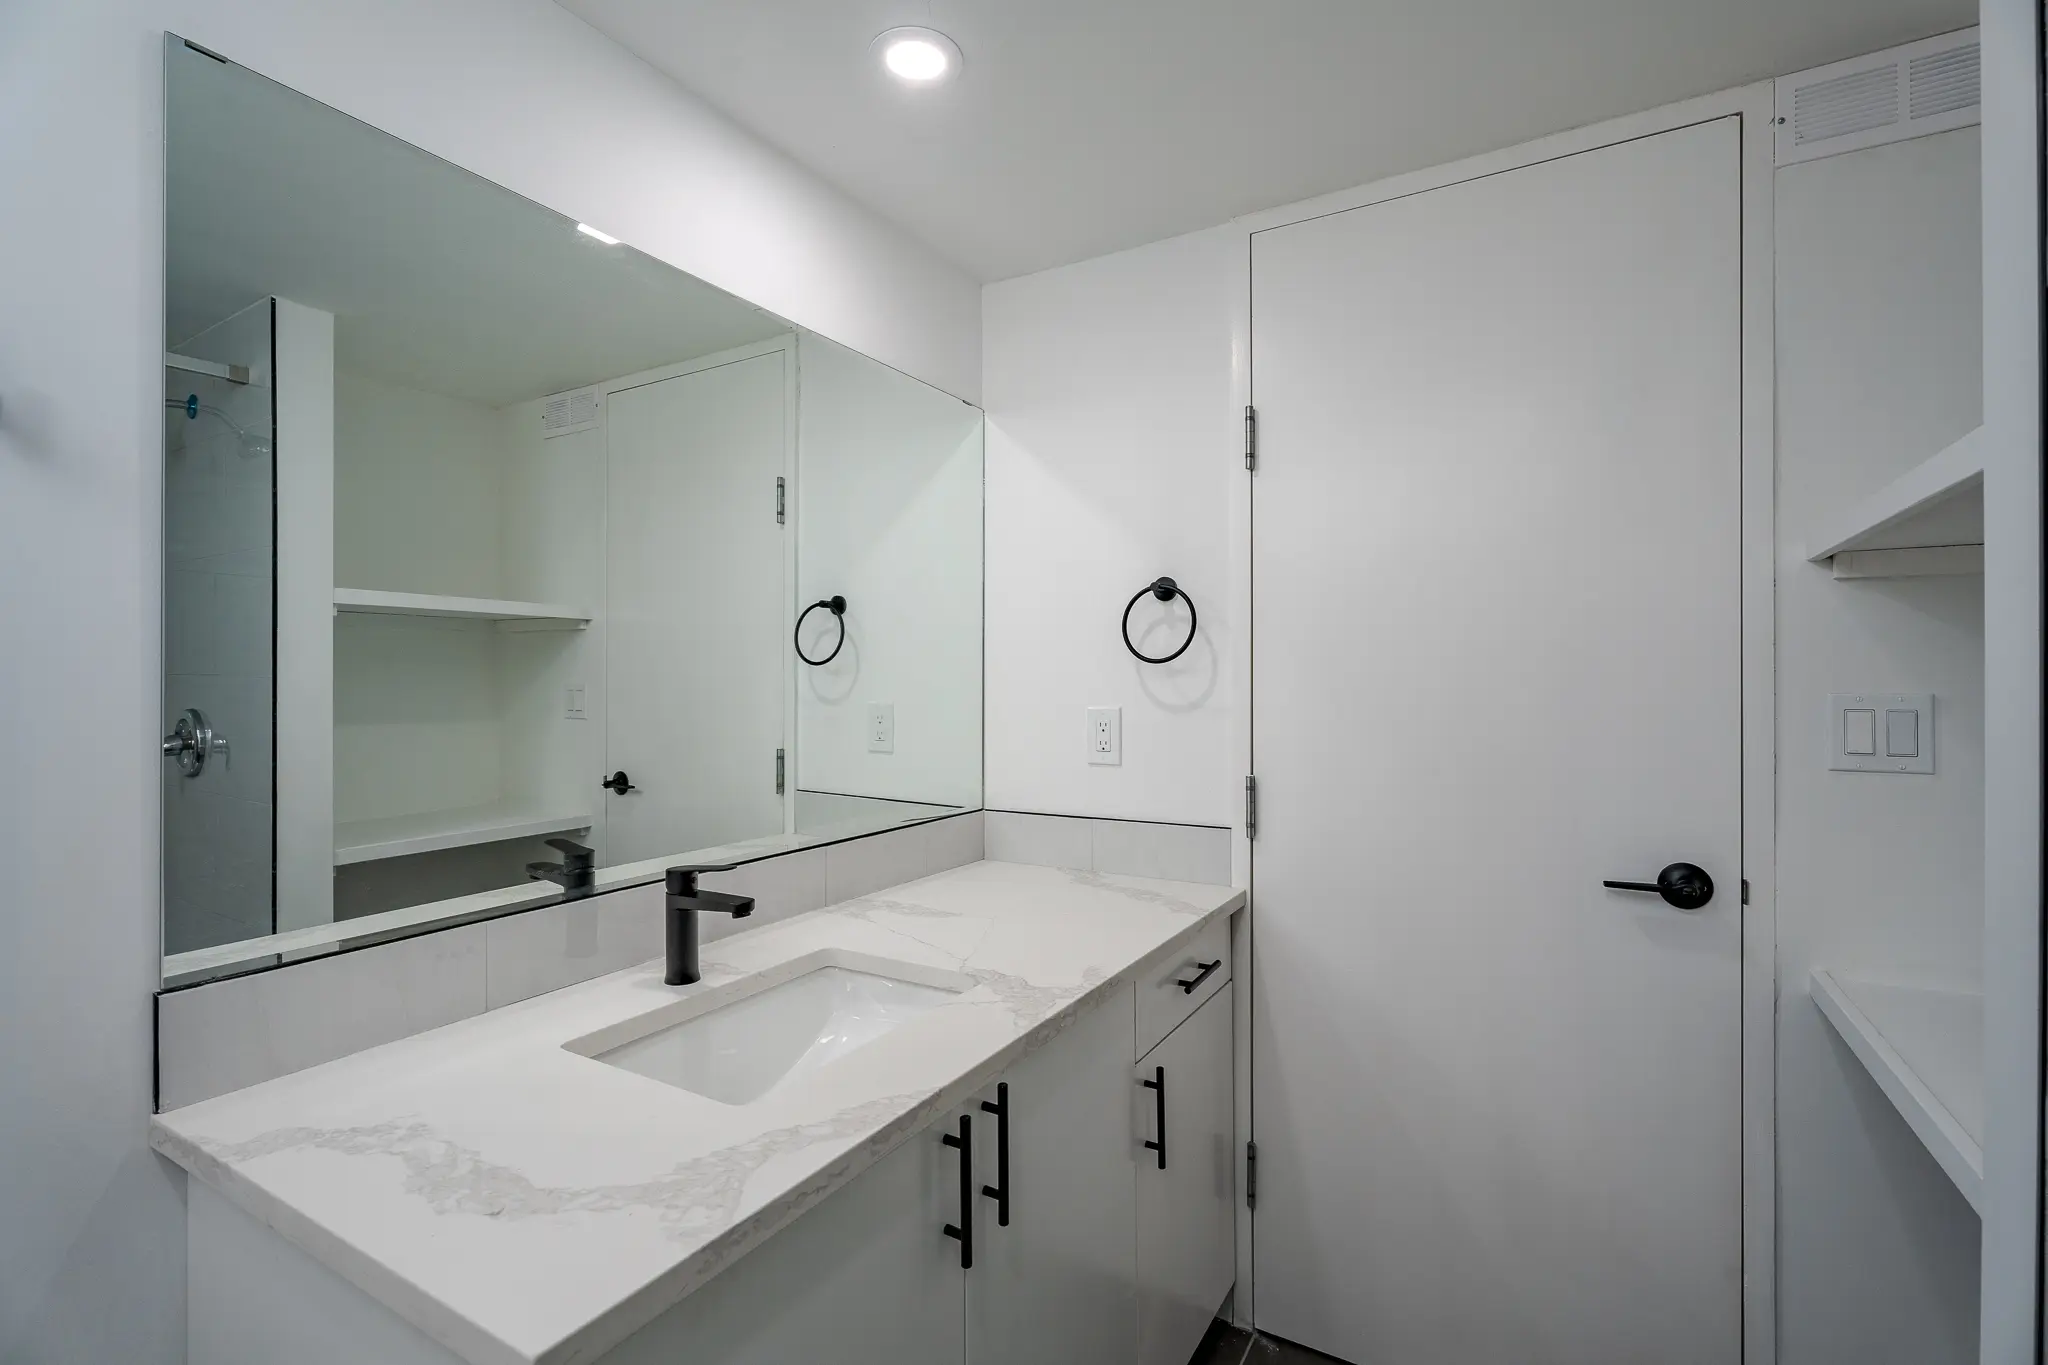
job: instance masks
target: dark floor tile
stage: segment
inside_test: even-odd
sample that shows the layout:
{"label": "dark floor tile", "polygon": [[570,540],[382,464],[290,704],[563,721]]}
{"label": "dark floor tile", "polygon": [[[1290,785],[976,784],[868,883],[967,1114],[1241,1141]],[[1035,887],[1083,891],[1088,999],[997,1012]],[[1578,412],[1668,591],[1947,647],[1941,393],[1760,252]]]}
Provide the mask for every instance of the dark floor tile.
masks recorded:
{"label": "dark floor tile", "polygon": [[1218,1318],[1211,1325],[1201,1344],[1191,1359],[1189,1365],[1240,1365],[1252,1340],[1251,1334]]}
{"label": "dark floor tile", "polygon": [[1345,1365],[1338,1358],[1261,1333],[1256,1336],[1244,1358],[1243,1365]]}

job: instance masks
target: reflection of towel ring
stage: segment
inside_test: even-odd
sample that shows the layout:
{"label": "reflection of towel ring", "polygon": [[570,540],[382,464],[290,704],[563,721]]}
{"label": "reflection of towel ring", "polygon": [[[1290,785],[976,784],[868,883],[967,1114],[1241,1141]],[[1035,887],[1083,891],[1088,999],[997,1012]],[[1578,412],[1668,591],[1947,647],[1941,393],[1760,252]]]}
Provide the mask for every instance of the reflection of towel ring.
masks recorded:
{"label": "reflection of towel ring", "polygon": [[[1176,659],[1187,650],[1195,638],[1198,622],[1196,609],[1191,597],[1169,577],[1161,577],[1135,594],[1126,607],[1122,621],[1123,640],[1130,652],[1141,661],[1153,664],[1164,664]],[[1162,602],[1169,602],[1176,596],[1187,602],[1190,615],[1188,636],[1179,648],[1161,658],[1142,654],[1133,643],[1129,631],[1129,618],[1131,611],[1148,592]]]}
{"label": "reflection of towel ring", "polygon": [[[793,641],[796,651],[804,662],[813,666],[821,666],[832,661],[845,643],[845,626],[844,615],[847,605],[846,598],[836,595],[828,599],[822,599],[807,606],[799,616]],[[800,642],[803,623],[812,610],[828,608],[838,621],[839,634],[832,651],[822,658],[814,659],[804,654]]]}

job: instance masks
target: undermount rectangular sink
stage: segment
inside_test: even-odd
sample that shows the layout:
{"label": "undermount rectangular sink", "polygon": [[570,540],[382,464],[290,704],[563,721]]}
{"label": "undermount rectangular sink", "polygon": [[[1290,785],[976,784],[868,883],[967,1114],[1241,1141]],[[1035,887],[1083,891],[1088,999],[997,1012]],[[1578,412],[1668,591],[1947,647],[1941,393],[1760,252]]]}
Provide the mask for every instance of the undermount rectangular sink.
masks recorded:
{"label": "undermount rectangular sink", "polygon": [[906,980],[859,967],[828,963],[680,1022],[659,1026],[661,1011],[651,1017],[658,1027],[628,1041],[589,1052],[572,1042],[571,1051],[730,1106],[746,1105],[811,1074],[955,997],[966,981],[943,986]]}

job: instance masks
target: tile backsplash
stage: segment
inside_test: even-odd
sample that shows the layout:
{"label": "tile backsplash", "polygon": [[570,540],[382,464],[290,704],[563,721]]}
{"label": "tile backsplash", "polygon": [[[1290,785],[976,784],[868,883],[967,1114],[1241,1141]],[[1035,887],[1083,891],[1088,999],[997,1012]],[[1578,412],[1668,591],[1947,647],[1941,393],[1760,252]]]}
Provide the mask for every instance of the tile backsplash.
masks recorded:
{"label": "tile backsplash", "polygon": [[1219,827],[997,811],[985,814],[986,857],[993,860],[1072,868],[1105,873],[1223,885],[1231,884],[1232,830]]}
{"label": "tile backsplash", "polygon": [[[656,883],[161,994],[157,997],[158,1109],[174,1109],[659,957],[664,952],[663,888]],[[823,906],[982,859],[984,855],[983,814],[973,812],[754,862],[701,880],[704,887],[756,897],[756,912],[744,922],[710,916],[702,925],[705,942],[759,928]]]}

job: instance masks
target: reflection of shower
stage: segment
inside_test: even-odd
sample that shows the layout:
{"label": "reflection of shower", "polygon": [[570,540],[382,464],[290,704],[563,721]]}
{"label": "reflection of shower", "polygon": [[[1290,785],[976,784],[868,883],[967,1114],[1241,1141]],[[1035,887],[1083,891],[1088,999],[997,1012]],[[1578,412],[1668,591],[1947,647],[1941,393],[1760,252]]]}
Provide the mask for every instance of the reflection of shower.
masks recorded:
{"label": "reflection of shower", "polygon": [[168,398],[164,400],[167,409],[178,409],[184,411],[188,419],[195,420],[203,414],[216,418],[232,430],[237,436],[241,454],[246,458],[270,454],[270,442],[268,437],[260,433],[252,434],[229,417],[217,406],[201,402],[195,392],[182,399]]}

